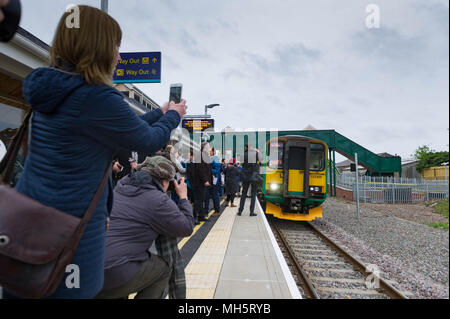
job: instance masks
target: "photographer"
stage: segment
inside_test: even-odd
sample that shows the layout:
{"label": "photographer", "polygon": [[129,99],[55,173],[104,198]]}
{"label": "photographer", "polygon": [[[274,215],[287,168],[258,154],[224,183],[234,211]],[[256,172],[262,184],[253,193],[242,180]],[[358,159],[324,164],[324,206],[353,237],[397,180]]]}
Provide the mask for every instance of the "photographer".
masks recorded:
{"label": "photographer", "polygon": [[[192,208],[187,198],[187,187],[182,178],[179,183],[173,179],[175,175],[175,168],[169,160],[161,156],[155,156],[147,159],[142,163],[138,165],[138,171],[120,180],[114,192],[115,197],[113,209],[111,213],[111,226],[107,233],[105,263],[105,280],[103,290],[96,298],[126,298],[129,294],[137,292],[136,299],[157,299],[162,297],[168,282],[176,261],[164,259],[147,251],[161,234],[172,238],[188,236],[193,232],[194,223]],[[171,180],[180,199],[179,207],[174,203],[166,193]]]}

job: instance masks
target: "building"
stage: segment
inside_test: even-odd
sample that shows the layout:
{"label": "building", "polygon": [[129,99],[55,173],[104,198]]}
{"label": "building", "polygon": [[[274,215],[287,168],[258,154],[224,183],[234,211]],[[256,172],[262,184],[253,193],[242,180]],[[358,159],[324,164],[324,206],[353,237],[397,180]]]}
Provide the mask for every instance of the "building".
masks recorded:
{"label": "building", "polygon": [[157,108],[162,108],[158,104],[134,85],[130,83],[120,83],[114,85],[116,89],[120,91],[124,95],[126,100],[130,105],[132,107],[136,107],[143,110],[145,112]]}
{"label": "building", "polygon": [[422,179],[422,175],[416,170],[416,167],[419,161],[415,159],[406,159],[402,161],[402,177],[405,178],[417,179],[421,180]]}
{"label": "building", "polygon": [[[34,69],[40,67],[44,67],[49,65],[49,46],[45,43],[20,27],[12,40],[7,43],[0,42],[0,150],[4,150],[21,124],[26,113],[30,108],[27,102],[24,100],[22,92],[22,84],[27,75]],[[27,144],[24,141],[24,150]]]}

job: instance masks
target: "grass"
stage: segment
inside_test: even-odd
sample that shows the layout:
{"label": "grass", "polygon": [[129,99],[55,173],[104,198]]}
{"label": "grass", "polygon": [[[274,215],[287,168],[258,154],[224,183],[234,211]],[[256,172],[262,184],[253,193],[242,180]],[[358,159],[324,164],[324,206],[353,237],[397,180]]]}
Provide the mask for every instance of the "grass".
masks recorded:
{"label": "grass", "polygon": [[425,225],[435,228],[442,228],[446,230],[449,230],[449,223],[447,222],[441,222],[427,223],[428,222],[424,223]]}
{"label": "grass", "polygon": [[449,216],[449,200],[447,199],[445,199],[440,201],[434,206],[433,207],[436,213],[438,213],[448,218]]}
{"label": "grass", "polygon": [[[448,218],[449,216],[449,200],[447,199],[443,199],[445,200],[440,200],[429,205],[427,206],[431,206],[434,210],[435,212]],[[447,230],[449,230],[449,223],[447,222],[434,222],[432,223],[424,223],[424,224],[434,228],[441,228]]]}

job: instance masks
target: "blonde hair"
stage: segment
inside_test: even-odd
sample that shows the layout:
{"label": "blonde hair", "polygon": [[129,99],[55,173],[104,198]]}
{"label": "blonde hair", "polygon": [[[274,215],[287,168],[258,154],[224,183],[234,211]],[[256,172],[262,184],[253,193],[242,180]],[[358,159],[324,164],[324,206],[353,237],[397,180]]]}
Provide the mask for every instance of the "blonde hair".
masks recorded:
{"label": "blonde hair", "polygon": [[112,85],[112,79],[115,66],[116,47],[120,46],[122,35],[121,29],[117,21],[106,13],[96,8],[83,5],[78,6],[79,12],[79,25],[75,27],[66,24],[71,12],[65,12],[59,22],[51,48],[50,52],[52,64],[60,68],[64,62],[75,66],[76,72],[80,73],[88,84],[96,85],[103,84]]}

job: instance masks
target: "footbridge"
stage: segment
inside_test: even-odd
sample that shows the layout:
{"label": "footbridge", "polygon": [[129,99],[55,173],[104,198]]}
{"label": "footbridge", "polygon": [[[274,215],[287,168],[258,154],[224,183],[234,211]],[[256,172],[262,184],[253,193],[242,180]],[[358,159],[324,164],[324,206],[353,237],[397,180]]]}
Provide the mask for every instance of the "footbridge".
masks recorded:
{"label": "footbridge", "polygon": [[[382,157],[376,154],[347,137],[333,130],[288,130],[286,131],[255,131],[233,132],[205,132],[202,134],[194,134],[190,136],[195,140],[207,139],[214,146],[216,150],[221,150],[222,158],[241,157],[243,154],[245,144],[252,144],[261,151],[265,151],[265,145],[268,140],[277,136],[296,135],[300,135],[315,138],[327,143],[329,150],[329,157],[334,168],[335,166],[335,151],[347,158],[354,161],[354,154],[358,153],[358,164],[366,168],[368,175],[375,176],[392,176],[396,175],[401,176],[401,156]],[[336,170],[329,170],[330,184],[335,186],[336,176]]]}

